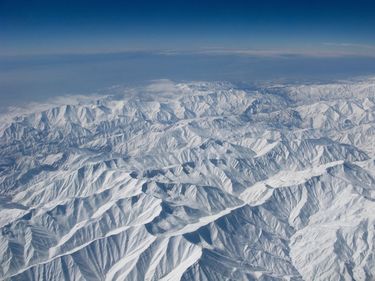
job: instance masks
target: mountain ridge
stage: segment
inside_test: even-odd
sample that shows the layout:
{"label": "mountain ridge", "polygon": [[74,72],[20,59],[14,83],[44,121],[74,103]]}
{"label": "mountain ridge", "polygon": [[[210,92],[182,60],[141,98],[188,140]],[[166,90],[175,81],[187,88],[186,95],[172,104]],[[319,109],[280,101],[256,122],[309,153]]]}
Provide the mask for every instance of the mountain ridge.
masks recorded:
{"label": "mountain ridge", "polygon": [[227,82],[202,82],[176,83],[166,80],[157,81],[144,87],[129,89],[116,88],[113,95],[76,100],[60,105],[41,106],[24,114],[8,115],[0,129],[0,278],[7,280],[355,280],[370,280],[375,277],[375,172],[375,79],[330,84],[266,86],[251,90],[239,88]]}

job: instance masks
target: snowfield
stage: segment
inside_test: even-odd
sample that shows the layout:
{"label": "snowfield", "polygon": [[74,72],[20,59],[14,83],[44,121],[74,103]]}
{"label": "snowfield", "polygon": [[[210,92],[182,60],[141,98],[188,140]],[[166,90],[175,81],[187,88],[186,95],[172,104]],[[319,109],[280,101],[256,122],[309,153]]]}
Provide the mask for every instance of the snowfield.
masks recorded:
{"label": "snowfield", "polygon": [[12,111],[1,117],[0,136],[0,280],[277,280],[375,280],[375,78],[327,84],[301,85],[274,85],[245,89],[223,82],[174,83],[167,80],[156,81],[147,86],[130,89],[113,88],[114,95],[66,99]]}

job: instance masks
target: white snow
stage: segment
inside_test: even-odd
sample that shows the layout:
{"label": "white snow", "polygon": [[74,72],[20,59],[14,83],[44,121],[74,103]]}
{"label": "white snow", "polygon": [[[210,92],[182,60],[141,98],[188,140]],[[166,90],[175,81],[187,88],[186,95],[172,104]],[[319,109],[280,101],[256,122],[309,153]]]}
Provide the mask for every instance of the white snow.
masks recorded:
{"label": "white snow", "polygon": [[375,78],[337,83],[309,85],[272,85],[245,90],[224,82],[203,82],[175,83],[168,80],[154,81],[149,85],[131,89],[115,88],[116,96],[66,98],[24,109],[15,108],[2,118],[0,136],[0,279],[11,280],[264,280],[375,280]]}

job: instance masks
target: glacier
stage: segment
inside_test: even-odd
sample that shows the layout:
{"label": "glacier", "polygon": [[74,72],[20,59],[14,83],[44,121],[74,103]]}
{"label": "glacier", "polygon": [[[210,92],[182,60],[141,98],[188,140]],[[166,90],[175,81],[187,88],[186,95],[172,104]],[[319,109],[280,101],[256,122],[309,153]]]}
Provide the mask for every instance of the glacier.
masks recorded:
{"label": "glacier", "polygon": [[73,97],[16,108],[1,116],[0,139],[0,279],[5,280],[288,280],[375,280],[375,79],[367,78],[321,84],[268,84],[247,88],[224,82],[176,82],[161,80],[134,88],[112,87],[105,96]]}

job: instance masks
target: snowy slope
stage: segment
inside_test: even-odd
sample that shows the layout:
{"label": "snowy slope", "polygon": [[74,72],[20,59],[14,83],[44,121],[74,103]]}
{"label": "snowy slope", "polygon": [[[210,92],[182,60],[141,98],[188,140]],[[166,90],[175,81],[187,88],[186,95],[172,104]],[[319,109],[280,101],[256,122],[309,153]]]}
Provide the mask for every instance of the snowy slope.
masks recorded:
{"label": "snowy slope", "polygon": [[267,86],[253,90],[240,89],[228,83],[175,83],[164,80],[134,89],[112,89],[115,94],[103,97],[72,99],[15,110],[3,116],[0,130],[0,279],[9,280],[344,280],[375,280],[375,79],[320,85]]}

